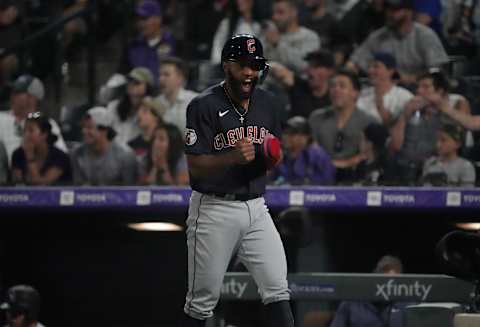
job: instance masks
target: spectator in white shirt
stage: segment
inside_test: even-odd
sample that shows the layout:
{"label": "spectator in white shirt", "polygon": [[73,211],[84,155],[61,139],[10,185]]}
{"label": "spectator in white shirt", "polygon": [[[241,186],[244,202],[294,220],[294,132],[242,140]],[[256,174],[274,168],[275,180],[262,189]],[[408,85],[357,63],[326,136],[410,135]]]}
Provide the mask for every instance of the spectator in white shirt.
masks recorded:
{"label": "spectator in white shirt", "polygon": [[186,67],[184,62],[180,59],[176,57],[171,57],[163,59],[160,66],[159,77],[159,82],[160,94],[157,98],[165,108],[165,112],[162,118],[164,122],[167,122],[175,125],[184,134],[186,130],[186,109],[190,101],[199,93],[185,89],[186,75]]}
{"label": "spectator in white shirt", "polygon": [[153,75],[146,67],[137,67],[132,69],[127,76],[128,81],[127,88],[127,92],[120,99],[112,101],[108,104],[107,109],[113,118],[113,122],[112,126],[116,133],[116,141],[124,145],[125,145],[130,141],[140,135],[141,131],[136,122],[136,113],[144,97],[152,94],[152,91],[154,83]]}
{"label": "spectator in white shirt", "polygon": [[404,88],[396,85],[394,79],[396,72],[396,61],[394,56],[385,52],[378,52],[373,55],[373,59],[370,63],[368,70],[369,80],[371,86],[363,89],[357,102],[357,105],[359,109],[372,116],[377,123],[382,123],[389,127],[398,117],[402,112],[406,104],[414,96],[411,92]]}
{"label": "spectator in white shirt", "polygon": [[[5,149],[7,157],[11,159],[14,150],[21,145],[24,125],[26,119],[29,113],[39,111],[39,105],[45,94],[43,83],[36,77],[29,75],[22,75],[17,78],[13,84],[12,91],[10,98],[10,111],[0,113],[0,141]],[[61,131],[58,125],[53,119],[49,119],[52,129],[52,134],[57,135],[57,140],[54,145],[62,151],[67,152],[67,147],[61,134]]]}

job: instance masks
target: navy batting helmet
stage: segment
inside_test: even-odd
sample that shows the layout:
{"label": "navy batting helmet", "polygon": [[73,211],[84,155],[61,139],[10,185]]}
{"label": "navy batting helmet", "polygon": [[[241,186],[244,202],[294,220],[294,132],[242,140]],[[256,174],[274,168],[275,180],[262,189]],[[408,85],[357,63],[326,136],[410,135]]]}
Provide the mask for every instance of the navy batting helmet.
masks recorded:
{"label": "navy batting helmet", "polygon": [[239,34],[241,35],[236,35],[229,39],[225,44],[222,50],[222,61],[234,61],[247,60],[255,63],[259,70],[265,69],[266,65],[266,60],[263,55],[263,47],[259,39],[252,35],[246,34]]}

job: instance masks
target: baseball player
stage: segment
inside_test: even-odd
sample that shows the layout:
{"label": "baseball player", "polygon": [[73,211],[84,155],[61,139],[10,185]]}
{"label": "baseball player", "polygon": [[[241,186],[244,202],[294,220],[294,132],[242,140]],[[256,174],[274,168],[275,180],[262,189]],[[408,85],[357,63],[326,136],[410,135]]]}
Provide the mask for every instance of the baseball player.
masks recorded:
{"label": "baseball player", "polygon": [[45,326],[38,321],[40,306],[40,296],[37,290],[31,286],[27,285],[15,285],[8,289],[5,302],[0,305],[0,309],[6,310],[7,324],[5,327],[43,327]]}
{"label": "baseball player", "polygon": [[266,171],[276,165],[281,159],[280,143],[277,138],[281,132],[278,112],[271,94],[255,87],[257,82],[268,69],[261,42],[253,35],[236,35],[226,42],[222,51],[222,65],[225,75],[224,81],[209,88],[192,100],[187,109],[186,151],[191,181],[192,192],[187,221],[188,271],[188,289],[184,311],[186,315],[183,326],[205,326],[205,319],[209,318],[218,301],[225,272],[232,257],[235,253],[252,275],[257,285],[271,326],[282,327],[293,327],[294,323],[289,301],[290,297],[287,280],[287,265],[283,245],[271,218],[262,195],[265,191]]}

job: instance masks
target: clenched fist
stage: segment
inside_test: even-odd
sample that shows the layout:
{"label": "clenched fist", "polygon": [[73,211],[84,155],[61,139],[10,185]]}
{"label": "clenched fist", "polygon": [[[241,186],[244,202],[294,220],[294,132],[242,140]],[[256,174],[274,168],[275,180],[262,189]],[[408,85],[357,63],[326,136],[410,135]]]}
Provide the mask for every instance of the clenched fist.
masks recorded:
{"label": "clenched fist", "polygon": [[255,158],[255,149],[252,140],[248,139],[241,139],[236,142],[234,150],[232,151],[234,156],[234,161],[239,164],[246,164],[254,160]]}

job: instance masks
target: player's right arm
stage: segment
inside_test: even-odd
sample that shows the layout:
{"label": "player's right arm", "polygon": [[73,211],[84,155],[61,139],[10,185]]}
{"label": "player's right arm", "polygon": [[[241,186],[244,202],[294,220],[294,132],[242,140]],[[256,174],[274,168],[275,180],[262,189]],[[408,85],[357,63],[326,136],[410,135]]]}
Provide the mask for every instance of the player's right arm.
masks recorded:
{"label": "player's right arm", "polygon": [[189,104],[187,111],[187,126],[185,151],[187,159],[190,174],[194,177],[201,178],[215,175],[233,165],[240,164],[245,164],[255,159],[255,149],[252,141],[245,139],[237,141],[234,148],[228,152],[215,154],[213,146],[214,138],[217,132],[215,128],[216,124],[216,112],[209,110],[208,104],[205,103],[205,98],[198,97]]}

